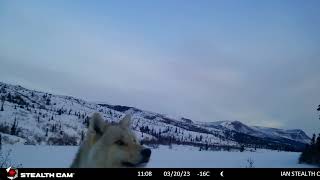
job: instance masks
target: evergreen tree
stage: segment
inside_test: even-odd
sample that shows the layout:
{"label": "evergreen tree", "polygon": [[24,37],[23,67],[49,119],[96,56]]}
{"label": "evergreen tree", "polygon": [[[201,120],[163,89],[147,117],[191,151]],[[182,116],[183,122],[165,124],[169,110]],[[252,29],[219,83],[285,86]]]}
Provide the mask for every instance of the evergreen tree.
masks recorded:
{"label": "evergreen tree", "polygon": [[61,115],[62,113],[62,109],[60,109],[57,111],[58,115]]}
{"label": "evergreen tree", "polygon": [[316,146],[319,152],[320,152],[320,134],[319,132],[316,142]]}
{"label": "evergreen tree", "polygon": [[[305,163],[317,165],[320,167],[320,133],[317,138],[315,134],[314,133],[311,139],[310,145],[307,145],[301,154],[299,158],[299,162],[301,163]],[[317,110],[320,111],[320,105],[319,105]]]}
{"label": "evergreen tree", "polygon": [[[318,105],[317,111],[320,111],[320,105]],[[319,121],[320,119],[320,114],[319,116]]]}
{"label": "evergreen tree", "polygon": [[12,102],[12,97],[10,93],[8,93],[7,97],[7,101],[10,102]]}
{"label": "evergreen tree", "polygon": [[2,135],[0,133],[0,152],[2,148]]}
{"label": "evergreen tree", "polygon": [[169,142],[168,146],[169,144],[169,149],[172,149],[172,137],[169,137],[169,141],[168,144]]}
{"label": "evergreen tree", "polygon": [[311,146],[315,145],[316,141],[316,135],[314,133],[311,139]]}
{"label": "evergreen tree", "polygon": [[46,99],[46,105],[50,105],[50,99],[48,99],[50,98]]}
{"label": "evergreen tree", "polygon": [[17,126],[18,124],[16,119],[15,117],[14,122],[11,128],[10,134],[12,135],[16,135],[17,133]]}
{"label": "evergreen tree", "polygon": [[89,126],[89,119],[91,119],[87,116],[84,120],[83,123],[88,129]]}
{"label": "evergreen tree", "polygon": [[81,143],[84,139],[84,131],[82,131],[81,134]]}
{"label": "evergreen tree", "polygon": [[55,125],[52,125],[51,128],[51,132],[54,132],[55,130]]}
{"label": "evergreen tree", "polygon": [[1,96],[1,101],[2,103],[0,111],[4,111],[4,108],[5,96]]}
{"label": "evergreen tree", "polygon": [[240,152],[243,152],[245,149],[244,145],[241,145],[240,150]]}
{"label": "evergreen tree", "polygon": [[205,145],[205,150],[207,151],[209,148],[209,146],[207,142]]}

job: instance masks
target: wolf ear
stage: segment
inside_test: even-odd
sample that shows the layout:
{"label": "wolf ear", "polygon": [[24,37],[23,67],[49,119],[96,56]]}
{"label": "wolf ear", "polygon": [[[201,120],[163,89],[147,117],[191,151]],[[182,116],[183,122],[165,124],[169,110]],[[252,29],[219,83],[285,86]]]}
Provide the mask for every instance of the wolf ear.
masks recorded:
{"label": "wolf ear", "polygon": [[103,119],[99,113],[94,113],[91,118],[89,124],[89,130],[96,133],[98,135],[102,135],[107,125],[107,124]]}
{"label": "wolf ear", "polygon": [[131,115],[128,114],[126,115],[125,116],[122,120],[121,119],[119,123],[121,127],[125,128],[129,128],[131,123]]}

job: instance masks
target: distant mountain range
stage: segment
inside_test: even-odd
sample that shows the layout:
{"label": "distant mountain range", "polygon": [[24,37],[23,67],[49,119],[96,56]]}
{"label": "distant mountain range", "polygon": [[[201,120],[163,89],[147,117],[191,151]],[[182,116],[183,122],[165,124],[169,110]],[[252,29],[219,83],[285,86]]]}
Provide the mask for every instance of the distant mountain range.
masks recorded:
{"label": "distant mountain range", "polygon": [[238,121],[199,122],[186,118],[173,118],[169,116],[157,113],[146,111],[133,107],[88,102],[74,97],[58,95],[26,89],[18,85],[5,84],[0,82],[0,132],[4,143],[44,144],[55,145],[78,145],[85,134],[89,120],[90,115],[94,112],[100,112],[106,121],[113,122],[117,121],[126,114],[131,114],[133,118],[132,128],[143,142],[150,145],[165,144],[182,144],[198,146],[199,150],[214,149],[221,149],[228,150],[248,148],[262,148],[291,151],[301,151],[310,140],[304,131],[298,129],[290,130],[253,126],[248,126]]}

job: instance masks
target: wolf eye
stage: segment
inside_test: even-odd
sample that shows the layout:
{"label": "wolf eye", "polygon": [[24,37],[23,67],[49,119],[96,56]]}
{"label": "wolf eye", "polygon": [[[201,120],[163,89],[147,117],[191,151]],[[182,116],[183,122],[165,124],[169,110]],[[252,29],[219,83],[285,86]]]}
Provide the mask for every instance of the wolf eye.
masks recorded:
{"label": "wolf eye", "polygon": [[126,144],[121,140],[119,140],[114,143],[120,146],[124,146]]}

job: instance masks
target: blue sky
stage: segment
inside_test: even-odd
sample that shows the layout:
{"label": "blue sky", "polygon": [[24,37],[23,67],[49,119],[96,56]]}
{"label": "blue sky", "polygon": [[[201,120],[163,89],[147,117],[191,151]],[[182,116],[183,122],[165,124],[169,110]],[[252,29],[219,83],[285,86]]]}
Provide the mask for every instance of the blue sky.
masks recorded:
{"label": "blue sky", "polygon": [[270,0],[260,1],[226,0],[222,1],[204,0],[117,1],[9,1],[0,0],[0,81],[22,85],[29,88],[81,97],[87,100],[134,106],[144,109],[174,115],[180,115],[199,121],[238,120],[253,125],[286,128],[301,128],[310,134],[319,130],[320,123],[317,119],[316,107],[320,102],[320,59],[320,2],[316,0]]}

